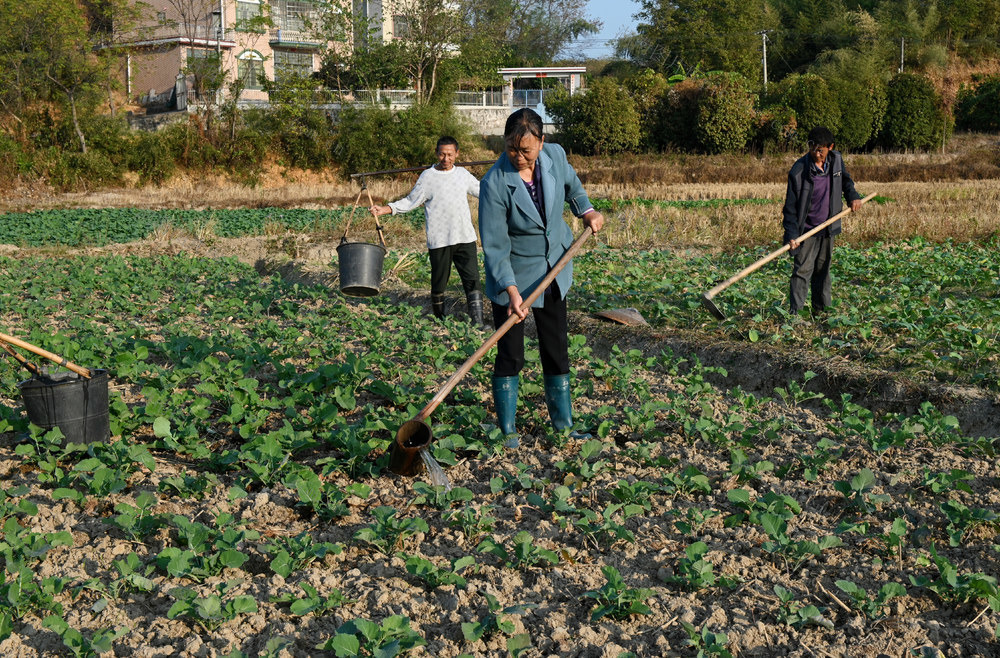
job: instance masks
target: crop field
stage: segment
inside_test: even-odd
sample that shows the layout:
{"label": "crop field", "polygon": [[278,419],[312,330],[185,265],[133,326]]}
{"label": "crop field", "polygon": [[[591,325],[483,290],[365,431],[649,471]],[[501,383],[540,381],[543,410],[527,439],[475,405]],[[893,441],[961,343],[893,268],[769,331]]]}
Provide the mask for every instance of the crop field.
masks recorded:
{"label": "crop field", "polygon": [[[0,255],[0,328],[83,365],[111,371],[111,441],[81,447],[29,424],[22,411],[14,362],[0,369],[0,556],[0,654],[14,656],[389,656],[401,654],[437,656],[979,656],[1000,654],[998,431],[1000,300],[996,239],[936,241],[914,236],[888,242],[846,240],[835,251],[835,308],[820,320],[787,316],[787,261],[780,261],[732,286],[715,299],[730,317],[717,322],[700,306],[699,295],[773,248],[751,243],[730,250],[656,247],[608,235],[575,260],[570,349],[575,419],[595,437],[577,441],[549,429],[536,350],[530,344],[518,416],[522,446],[508,450],[493,423],[488,354],[433,414],[433,454],[450,480],[450,490],[388,472],[388,448],[400,424],[413,417],[488,334],[465,323],[458,296],[450,295],[453,316],[437,322],[424,309],[428,274],[417,215],[390,219],[389,233],[409,236],[411,248],[390,251],[385,295],[361,300],[340,295],[329,259],[315,276],[290,277],[234,259],[114,245],[177,229],[210,241],[304,232],[335,243],[345,213],[313,210],[151,211],[59,210],[0,216],[0,242],[17,245]],[[712,224],[717,212],[775,214],[775,190],[711,200],[604,202],[612,223],[640,210]],[[589,317],[596,310],[638,308],[650,326],[622,328]],[[878,219],[907,202],[895,191],[870,213]]]}

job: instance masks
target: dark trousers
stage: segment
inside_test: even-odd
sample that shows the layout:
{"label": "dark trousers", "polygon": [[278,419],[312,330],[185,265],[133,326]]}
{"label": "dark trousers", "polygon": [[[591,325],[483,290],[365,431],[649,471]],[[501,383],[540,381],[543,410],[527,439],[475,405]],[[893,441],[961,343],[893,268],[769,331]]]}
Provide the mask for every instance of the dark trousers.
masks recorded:
{"label": "dark trousers", "polygon": [[794,315],[805,306],[807,288],[811,289],[811,305],[813,313],[821,312],[832,304],[831,282],[832,278],[830,269],[833,244],[833,238],[826,230],[804,242],[793,256],[793,269],[790,281],[790,310]]}
{"label": "dark trousers", "polygon": [[477,257],[476,242],[470,242],[428,250],[431,268],[431,294],[444,294],[450,276],[452,262],[458,272],[462,282],[463,288],[466,293],[479,289],[479,273]]}
{"label": "dark trousers", "polygon": [[[557,284],[553,283],[543,295],[544,303],[543,308],[532,308],[532,313],[536,323],[542,367],[544,375],[561,375],[569,373],[567,308],[566,299],[560,297]],[[524,366],[524,322],[512,326],[510,330],[498,340],[494,371],[494,377],[504,377],[518,375]],[[499,328],[508,318],[508,306],[491,303],[495,328]]]}

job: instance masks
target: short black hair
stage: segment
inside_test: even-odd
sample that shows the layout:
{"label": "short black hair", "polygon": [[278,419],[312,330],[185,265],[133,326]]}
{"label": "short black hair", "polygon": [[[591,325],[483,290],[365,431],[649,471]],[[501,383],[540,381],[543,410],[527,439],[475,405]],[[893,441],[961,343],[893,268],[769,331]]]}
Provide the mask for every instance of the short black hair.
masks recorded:
{"label": "short black hair", "polygon": [[832,132],[825,127],[817,126],[810,130],[807,138],[809,143],[813,144],[826,146],[833,145],[835,141]]}
{"label": "short black hair", "polygon": [[505,143],[519,144],[525,135],[530,134],[541,140],[543,139],[543,125],[542,120],[538,113],[529,108],[522,108],[512,113],[505,122],[504,139]]}
{"label": "short black hair", "polygon": [[452,145],[455,147],[456,151],[459,150],[459,145],[457,141],[454,137],[450,136],[442,136],[437,142],[435,150],[436,153],[443,146],[448,145]]}

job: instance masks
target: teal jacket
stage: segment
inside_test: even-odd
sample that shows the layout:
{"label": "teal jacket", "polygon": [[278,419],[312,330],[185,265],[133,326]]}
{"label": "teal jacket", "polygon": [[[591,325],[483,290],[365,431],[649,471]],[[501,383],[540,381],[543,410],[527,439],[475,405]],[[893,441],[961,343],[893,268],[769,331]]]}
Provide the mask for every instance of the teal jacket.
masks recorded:
{"label": "teal jacket", "polygon": [[[559,145],[545,142],[535,165],[541,168],[541,185],[547,220],[547,226],[539,214],[518,172],[504,153],[481,180],[479,202],[479,227],[484,256],[486,295],[499,305],[509,305],[508,285],[516,285],[523,299],[528,296],[572,244],[575,236],[563,217],[564,203],[568,202],[574,215],[579,216],[593,208],[573,167],[568,163],[565,152]],[[560,273],[556,279],[561,294],[565,296],[572,284],[572,261]],[[542,307],[545,299],[540,295],[531,306]]]}

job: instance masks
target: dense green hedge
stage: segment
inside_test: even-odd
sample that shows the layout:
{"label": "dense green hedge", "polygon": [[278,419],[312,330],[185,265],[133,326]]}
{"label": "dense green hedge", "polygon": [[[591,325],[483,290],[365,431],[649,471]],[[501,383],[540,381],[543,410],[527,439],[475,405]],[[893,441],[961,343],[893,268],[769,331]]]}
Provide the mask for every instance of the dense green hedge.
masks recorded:
{"label": "dense green hedge", "polygon": [[993,132],[1000,131],[1000,76],[994,76],[983,80],[978,84],[972,87],[964,87],[959,91],[954,110],[956,127],[964,130]]}
{"label": "dense green hedge", "polygon": [[895,76],[888,85],[888,104],[885,121],[881,135],[882,144],[891,148],[924,149],[939,147],[950,127],[948,117],[942,106],[941,100],[930,81],[921,76],[904,73]]}

